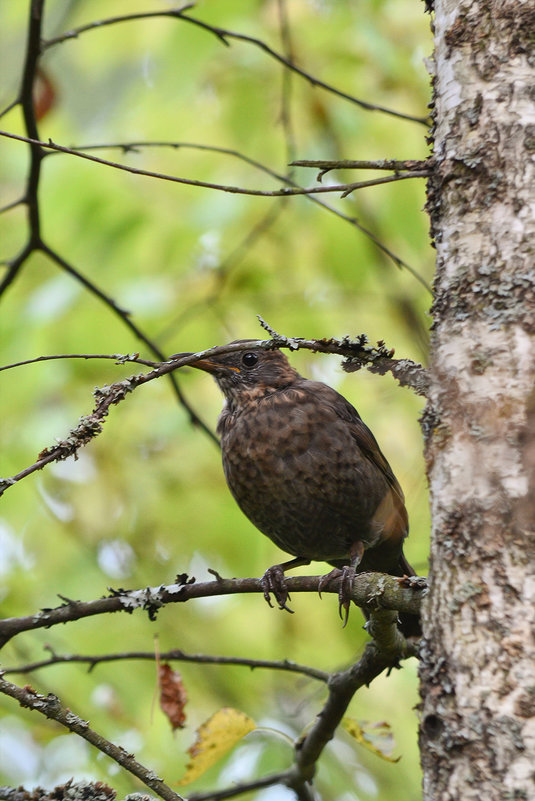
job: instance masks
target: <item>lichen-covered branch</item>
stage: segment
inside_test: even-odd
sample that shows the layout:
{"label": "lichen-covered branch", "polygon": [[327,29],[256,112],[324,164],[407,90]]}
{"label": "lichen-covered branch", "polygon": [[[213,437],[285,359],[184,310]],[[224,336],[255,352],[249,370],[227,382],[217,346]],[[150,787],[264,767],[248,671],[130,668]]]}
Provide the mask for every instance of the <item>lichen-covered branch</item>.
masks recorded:
{"label": "lichen-covered branch", "polygon": [[[138,609],[146,611],[151,619],[155,619],[160,608],[171,603],[182,603],[195,598],[247,593],[264,594],[261,578],[224,579],[219,577],[214,581],[198,583],[184,575],[178,576],[175,584],[134,590],[112,590],[110,596],[90,601],[66,599],[59,607],[42,610],[29,616],[0,619],[0,647],[20,633],[75,621],[87,617],[118,612],[131,613]],[[418,615],[421,601],[427,590],[427,584],[424,578],[412,579],[407,587],[396,578],[381,573],[362,573],[355,576],[351,598],[357,605],[394,610]],[[296,576],[285,579],[290,593],[305,592],[318,593],[321,576]],[[339,580],[333,580],[322,593],[338,593]]]}
{"label": "lichen-covered branch", "polygon": [[116,745],[91,728],[88,723],[69,709],[63,706],[57,696],[51,693],[45,695],[37,692],[28,686],[21,687],[8,681],[0,675],[0,692],[15,699],[23,707],[38,712],[48,718],[54,720],[67,729],[87,741],[126,770],[138,778],[159,796],[167,801],[184,801],[183,797],[179,795],[163,782],[155,773],[138,762],[134,756],[121,747]]}
{"label": "lichen-covered branch", "polygon": [[[138,387],[170,373],[199,359],[218,354],[253,349],[287,348],[291,350],[306,349],[318,352],[342,355],[348,357],[343,368],[350,372],[366,367],[372,372],[383,374],[390,371],[402,386],[409,386],[419,394],[424,394],[427,388],[427,374],[423,367],[409,360],[397,360],[393,358],[393,351],[380,342],[375,346],[369,346],[367,337],[363,334],[352,340],[348,337],[341,339],[327,338],[319,340],[308,340],[301,338],[291,338],[278,334],[260,318],[262,326],[272,333],[273,340],[252,340],[211,348],[192,354],[177,354],[169,360],[161,363],[148,373],[135,375],[94,391],[95,405],[91,413],[80,418],[78,423],[63,440],[42,450],[35,462],[12,476],[0,479],[0,496],[16,483],[53,462],[61,461],[76,455],[77,451],[101,433],[103,424],[112,405],[117,405]],[[138,359],[138,354],[131,357],[115,355],[103,356],[74,354],[71,358],[111,358],[120,363],[131,361],[151,364],[145,360]],[[21,363],[6,366],[2,369],[14,368]],[[56,358],[68,358],[67,354]],[[39,357],[28,362],[39,361]]]}

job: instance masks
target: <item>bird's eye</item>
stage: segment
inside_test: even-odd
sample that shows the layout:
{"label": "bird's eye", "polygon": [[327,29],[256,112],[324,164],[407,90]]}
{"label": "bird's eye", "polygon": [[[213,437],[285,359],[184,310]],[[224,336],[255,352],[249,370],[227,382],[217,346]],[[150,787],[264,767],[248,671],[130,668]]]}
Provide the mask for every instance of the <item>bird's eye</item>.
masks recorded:
{"label": "bird's eye", "polygon": [[242,362],[246,367],[250,368],[254,366],[258,361],[258,355],[253,352],[245,352],[242,357]]}

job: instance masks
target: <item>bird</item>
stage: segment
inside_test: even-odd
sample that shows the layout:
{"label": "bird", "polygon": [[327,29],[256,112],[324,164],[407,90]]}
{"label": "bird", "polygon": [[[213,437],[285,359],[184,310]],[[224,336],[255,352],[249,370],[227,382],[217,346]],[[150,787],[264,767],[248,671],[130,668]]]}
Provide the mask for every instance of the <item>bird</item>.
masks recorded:
{"label": "bird", "polygon": [[[281,549],[295,558],[268,568],[261,579],[265,597],[271,607],[270,593],[274,596],[280,608],[290,611],[284,572],[290,568],[316,561],[326,562],[334,568],[320,580],[320,592],[335,578],[341,577],[339,599],[347,624],[352,584],[356,572],[376,571],[401,578],[416,575],[403,553],[403,542],[408,533],[408,516],[401,487],[373,435],[353,405],[334,389],[324,383],[305,378],[294,369],[280,349],[255,349],[250,340],[236,340],[232,345],[247,342],[245,349],[201,358],[188,365],[212,374],[225,398],[217,426],[220,439],[224,474],[231,493],[246,517]],[[398,626],[407,637],[420,634],[419,621],[415,615],[400,614]]]}

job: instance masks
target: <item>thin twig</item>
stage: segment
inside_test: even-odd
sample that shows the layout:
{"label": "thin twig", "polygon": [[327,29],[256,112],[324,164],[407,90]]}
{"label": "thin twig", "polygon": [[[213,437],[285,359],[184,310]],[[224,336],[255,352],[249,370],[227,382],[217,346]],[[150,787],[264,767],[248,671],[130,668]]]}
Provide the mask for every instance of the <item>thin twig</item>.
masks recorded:
{"label": "thin twig", "polygon": [[[233,149],[187,142],[157,141],[137,141],[129,143],[107,143],[74,147],[71,149],[76,150],[110,149],[119,148],[125,153],[136,152],[138,148],[149,147],[169,147],[174,149],[185,148],[224,154],[241,160],[289,186],[302,189],[301,185],[288,176],[275,171],[258,161],[240,152]],[[407,269],[421,284],[432,295],[432,290],[430,286],[420,274],[410,265],[394,253],[368,229],[360,224],[357,218],[350,216],[328,203],[324,199],[309,194],[304,196],[311,202],[323,208],[348,223],[366,236],[386,255],[392,260],[397,267]],[[46,155],[51,156],[55,155],[55,151],[48,151]]]}
{"label": "thin twig", "polygon": [[99,158],[90,154],[62,146],[55,143],[50,139],[46,142],[0,130],[1,136],[39,146],[43,148],[78,157],[96,163],[133,174],[200,188],[207,188],[227,193],[263,197],[280,197],[332,193],[341,193],[341,197],[346,197],[356,190],[413,178],[427,177],[427,171],[399,173],[395,175],[359,182],[306,188],[291,186],[276,190],[261,190],[184,178],[154,171],[146,170]]}
{"label": "thin twig", "polygon": [[257,47],[282,64],[288,69],[304,78],[315,87],[323,89],[368,111],[378,111],[399,118],[428,126],[429,122],[428,118],[411,115],[400,112],[375,104],[364,101],[329,84],[315,77],[272,48],[262,40],[248,35],[242,34],[212,25],[184,13],[187,7],[166,11],[149,12],[123,15],[101,20],[81,26],[52,39],[43,42],[43,49],[47,49],[70,39],[76,38],[82,33],[109,25],[147,18],[168,17],[179,19],[194,25],[214,35],[219,41],[228,46],[228,39],[245,42]]}
{"label": "thin twig", "polygon": [[0,372],[3,371],[40,362],[68,359],[99,360],[113,360],[117,364],[136,363],[151,367],[157,367],[160,363],[147,360],[140,358],[138,354],[60,354],[58,355],[52,355],[42,356],[18,362],[0,366]]}
{"label": "thin twig", "polygon": [[[295,134],[292,116],[292,100],[293,76],[291,71],[284,66],[282,70],[281,103],[280,117],[284,133],[284,138],[286,146],[286,162],[289,163],[295,158],[296,147],[295,142]],[[284,55],[288,62],[293,63],[294,59],[293,46],[286,0],[277,0],[277,5],[279,29]],[[288,173],[289,178],[291,175],[291,169]]]}
{"label": "thin twig", "polygon": [[14,108],[21,103],[21,99],[22,98],[18,97],[7,105],[5,108],[0,111],[0,118],[1,118],[11,111]]}
{"label": "thin twig", "polygon": [[[241,159],[286,184],[289,188],[272,192],[264,191],[246,190],[173,177],[165,174],[142,170],[101,159],[95,158],[81,152],[82,148],[69,148],[42,142],[43,147],[48,148],[50,155],[55,152],[74,155],[136,174],[163,179],[185,184],[241,193],[271,197],[281,196],[302,195],[355,227],[368,237],[400,268],[405,268],[431,293],[431,287],[417,271],[388,248],[371,232],[359,223],[356,218],[345,214],[319,198],[314,194],[335,191],[344,192],[344,196],[357,189],[410,177],[425,177],[427,173],[418,174],[414,173],[401,176],[393,176],[387,179],[377,179],[373,182],[360,182],[356,184],[344,184],[326,188],[317,187],[307,190],[288,177],[277,173],[258,162],[234,150],[212,146],[198,145],[191,143],[153,142],[137,142],[121,144],[110,144],[87,146],[83,149],[111,148],[118,147],[127,152],[143,146],[187,147],[229,154]],[[29,141],[24,137],[20,137],[1,130],[2,135],[22,141]]]}
{"label": "thin twig", "polygon": [[320,170],[322,174],[334,169],[365,169],[395,171],[408,170],[430,170],[433,165],[433,160],[431,159],[419,160],[410,159],[406,160],[385,159],[377,160],[350,160],[346,159],[336,160],[298,160],[292,161],[290,166],[301,167],[312,167]]}
{"label": "thin twig", "polygon": [[188,796],[188,801],[224,801],[225,799],[234,798],[247,792],[280,784],[285,786],[294,773],[290,770],[275,774],[271,774],[265,777],[248,782],[240,783],[228,788],[220,790],[213,790],[207,793],[194,793]]}
{"label": "thin twig", "polygon": [[[173,649],[158,654],[158,658],[163,661],[176,661],[210,665],[219,665],[242,666],[252,669],[267,669],[297,673],[326,683],[329,677],[328,673],[306,665],[302,665],[289,660],[265,660],[202,654],[188,654],[179,649]],[[91,670],[99,664],[121,661],[131,661],[136,660],[153,661],[157,658],[155,652],[135,651],[131,652],[100,655],[88,655],[72,654],[58,655],[54,653],[50,658],[16,667],[3,668],[3,674],[26,674],[52,665],[77,663],[88,664]]]}
{"label": "thin twig", "polygon": [[9,203],[0,208],[0,214],[4,213],[17,207],[23,205],[26,201],[25,197],[22,197],[17,200]]}

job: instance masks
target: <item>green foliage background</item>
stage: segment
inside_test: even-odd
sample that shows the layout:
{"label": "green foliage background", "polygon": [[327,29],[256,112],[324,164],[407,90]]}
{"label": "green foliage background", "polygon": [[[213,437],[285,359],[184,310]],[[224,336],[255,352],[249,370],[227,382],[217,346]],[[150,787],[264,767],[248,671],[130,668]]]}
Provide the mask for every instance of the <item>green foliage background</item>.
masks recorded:
{"label": "green foliage background", "polygon": [[[428,294],[407,270],[399,270],[363,233],[303,197],[286,199],[234,195],[139,177],[64,155],[46,157],[39,195],[45,239],[86,276],[113,297],[166,353],[196,350],[236,338],[262,336],[255,314],[286,335],[313,337],[366,334],[396,347],[396,355],[425,360]],[[180,571],[204,580],[208,566],[227,576],[259,575],[282,554],[241,515],[226,489],[216,448],[177,405],[168,382],[162,380],[142,388],[111,413],[103,434],[73,461],[46,468],[6,492],[0,511],[0,596],[3,617],[21,615],[58,604],[57,594],[86,600],[101,596],[109,585],[133,588],[171,582]],[[119,24],[91,31],[46,51],[42,64],[55,89],[55,104],[40,124],[41,139],[72,145],[148,140],[184,142],[231,148],[284,174],[289,158],[424,158],[427,154],[424,126],[360,108],[292,76],[289,98],[294,144],[281,121],[282,66],[245,42],[225,47],[214,36],[177,20],[161,18]],[[173,737],[154,700],[154,665],[135,661],[100,666],[89,674],[83,666],[50,667],[22,679],[39,690],[56,692],[65,704],[172,784],[180,778],[195,727],[222,705],[236,706],[264,725],[294,738],[319,712],[325,689],[295,676],[236,667],[181,666],[189,695],[188,728]],[[346,629],[340,628],[335,597],[293,597],[294,616],[269,609],[261,597],[220,598],[165,608],[153,624],[141,615],[92,618],[60,628],[21,635],[2,652],[3,666],[43,658],[46,643],[57,652],[88,654],[140,650],[166,649],[301,661],[330,671],[354,661],[367,640],[356,608]],[[430,85],[423,61],[432,47],[423,6],[408,0],[292,0],[287,4],[295,60],[310,73],[362,99],[424,117]],[[2,364],[46,354],[148,352],[102,302],[37,253],[1,300]],[[39,451],[64,436],[92,406],[91,390],[133,372],[106,362],[61,361],[1,372],[2,448],[0,474],[8,476],[34,462]],[[416,664],[413,660],[357,695],[349,712],[356,718],[391,722],[401,761],[392,765],[358,748],[342,732],[323,756],[316,782],[325,799],[420,798],[416,732]],[[419,573],[425,571],[429,523],[418,417],[422,403],[388,377],[343,373],[336,357],[298,353],[291,358],[303,374],[325,380],[347,396],[372,428],[406,492],[412,526],[406,552]],[[71,776],[102,778],[124,793],[137,789],[133,780],[79,742],[3,697],[0,701],[0,783],[52,785]],[[433,259],[428,240],[422,180],[366,189],[343,201],[331,194],[322,198],[363,224],[429,281]],[[236,157],[185,148],[145,148],[133,153],[102,151],[98,155],[138,167],[195,179],[272,190],[279,184]],[[258,731],[192,789],[217,787],[286,767],[292,747],[284,736]],[[282,51],[277,1],[205,0],[191,12],[207,22],[261,38]],[[24,54],[28,2],[11,2],[0,6],[1,107],[16,97]],[[45,37],[111,15],[169,9],[164,1],[47,2]],[[0,140],[2,205],[21,196],[29,158],[25,144]],[[213,428],[222,401],[209,376],[183,371],[181,385],[200,416]],[[25,210],[20,207],[0,216],[2,258],[11,258],[26,240]],[[2,119],[3,128],[24,134],[19,108]],[[313,186],[315,171],[300,169],[291,173],[302,185]],[[243,797],[259,799],[285,798],[277,787]],[[341,182],[370,176],[346,171],[324,178]],[[264,232],[242,247],[263,220]]]}

